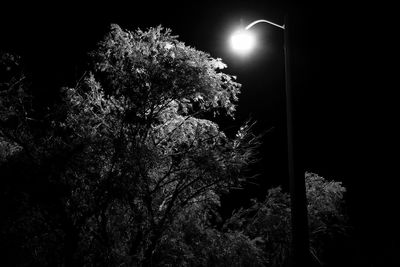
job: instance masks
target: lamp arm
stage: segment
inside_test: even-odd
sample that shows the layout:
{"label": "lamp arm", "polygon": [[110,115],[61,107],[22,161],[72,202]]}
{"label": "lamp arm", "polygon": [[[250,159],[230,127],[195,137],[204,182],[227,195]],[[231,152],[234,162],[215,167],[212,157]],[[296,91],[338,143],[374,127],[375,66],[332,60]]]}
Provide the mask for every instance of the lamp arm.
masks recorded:
{"label": "lamp arm", "polygon": [[246,27],[245,29],[247,30],[251,28],[253,26],[258,23],[264,22],[282,29],[285,29],[285,25],[281,25],[274,23],[270,21],[261,19],[262,20],[257,20],[251,23],[247,26]]}

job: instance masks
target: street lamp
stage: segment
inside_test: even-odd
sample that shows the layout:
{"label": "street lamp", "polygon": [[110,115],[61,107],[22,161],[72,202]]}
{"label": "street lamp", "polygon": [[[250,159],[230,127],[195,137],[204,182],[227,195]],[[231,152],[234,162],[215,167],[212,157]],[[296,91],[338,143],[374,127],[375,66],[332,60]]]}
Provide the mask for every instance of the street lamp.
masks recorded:
{"label": "street lamp", "polygon": [[255,45],[255,38],[249,30],[250,28],[259,23],[267,23],[283,30],[284,32],[284,46],[285,68],[285,79],[287,134],[288,158],[289,182],[291,201],[291,225],[292,229],[291,258],[291,266],[310,266],[308,227],[307,208],[306,194],[305,189],[304,172],[297,158],[298,148],[298,144],[295,139],[293,119],[294,115],[293,93],[291,88],[289,44],[288,17],[286,16],[284,25],[280,25],[264,19],[254,21],[243,29],[236,32],[230,37],[231,45],[233,50],[242,54],[248,53]]}

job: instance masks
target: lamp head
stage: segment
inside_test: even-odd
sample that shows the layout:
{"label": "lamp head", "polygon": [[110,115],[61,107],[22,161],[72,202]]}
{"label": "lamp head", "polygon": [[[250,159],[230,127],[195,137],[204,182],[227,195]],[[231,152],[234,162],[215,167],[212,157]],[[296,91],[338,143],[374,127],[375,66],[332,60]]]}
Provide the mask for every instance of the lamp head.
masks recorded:
{"label": "lamp head", "polygon": [[256,43],[255,36],[249,31],[245,29],[241,29],[234,32],[230,39],[230,44],[233,51],[239,54],[244,55],[249,53],[254,48]]}

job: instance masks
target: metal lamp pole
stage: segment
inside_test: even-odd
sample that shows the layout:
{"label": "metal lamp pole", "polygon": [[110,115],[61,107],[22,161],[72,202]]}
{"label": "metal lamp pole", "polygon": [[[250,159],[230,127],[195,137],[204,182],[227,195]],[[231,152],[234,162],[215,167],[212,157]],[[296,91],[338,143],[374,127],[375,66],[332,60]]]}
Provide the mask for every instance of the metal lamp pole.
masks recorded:
{"label": "metal lamp pole", "polygon": [[293,92],[291,86],[291,70],[290,45],[289,26],[288,16],[286,16],[284,25],[279,25],[267,20],[257,20],[249,24],[245,29],[247,30],[259,23],[267,23],[283,30],[284,32],[284,46],[285,68],[285,81],[287,133],[288,160],[289,182],[291,201],[291,227],[292,229],[291,266],[310,266],[309,237],[308,232],[307,202],[306,198],[304,174],[302,167],[297,159],[298,147],[295,137],[296,138],[293,120],[294,120],[294,109]]}

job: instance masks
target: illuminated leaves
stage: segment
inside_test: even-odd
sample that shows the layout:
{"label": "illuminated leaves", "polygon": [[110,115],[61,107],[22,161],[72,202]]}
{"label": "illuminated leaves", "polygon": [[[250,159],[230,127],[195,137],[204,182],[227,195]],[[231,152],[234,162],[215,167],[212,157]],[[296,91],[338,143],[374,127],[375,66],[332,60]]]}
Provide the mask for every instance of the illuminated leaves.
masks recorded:
{"label": "illuminated leaves", "polygon": [[211,109],[224,108],[229,115],[233,116],[235,109],[235,103],[239,94],[240,84],[234,82],[233,76],[218,71],[226,67],[220,58],[215,59],[206,53],[194,49],[177,40],[177,36],[172,36],[170,30],[161,27],[151,28],[147,31],[137,30],[136,32],[124,31],[118,25],[113,25],[111,31],[99,45],[99,49],[92,53],[96,63],[96,69],[101,75],[101,82],[106,93],[119,96],[124,95],[139,108],[148,109],[153,109],[164,101],[174,100],[183,106],[183,112],[189,112],[191,108],[188,103],[199,102],[200,108],[206,110]]}
{"label": "illuminated leaves", "polygon": [[[235,212],[231,218],[226,222],[224,227],[228,230],[244,231],[251,238],[262,238],[263,242],[260,245],[266,253],[268,260],[276,266],[281,266],[287,259],[290,248],[291,233],[290,216],[290,196],[279,187],[269,190],[264,202],[253,200],[253,205],[246,209],[242,208]],[[308,203],[308,215],[311,245],[311,249],[320,256],[323,247],[328,242],[330,237],[336,234],[345,232],[346,226],[345,214],[342,207],[345,189],[340,182],[330,181],[314,173],[305,172],[306,191]]]}
{"label": "illuminated leaves", "polygon": [[[49,188],[62,188],[62,194],[52,192],[48,198],[58,206],[52,210],[56,215],[56,221],[53,227],[65,235],[65,239],[59,240],[58,246],[69,253],[66,257],[70,263],[65,265],[128,266],[149,266],[154,253],[158,250],[165,233],[171,229],[176,219],[186,211],[208,205],[219,206],[219,192],[226,192],[234,185],[239,185],[244,180],[241,170],[252,162],[257,142],[248,142],[251,135],[248,127],[243,128],[235,139],[228,138],[215,122],[205,119],[207,115],[221,110],[233,117],[240,88],[234,77],[221,71],[227,66],[219,59],[214,59],[208,54],[185,45],[172,35],[170,30],[159,27],[131,32],[122,29],[117,25],[112,25],[110,32],[92,53],[93,67],[75,87],[63,88],[60,101],[45,116],[48,123],[35,142],[31,141],[34,128],[28,123],[30,96],[25,91],[25,85],[15,76],[1,84],[1,94],[7,94],[8,98],[0,98],[0,146],[5,152],[0,155],[2,160],[21,151],[29,151],[43,183]],[[242,244],[250,247],[254,244],[246,237],[242,236],[235,242],[236,235],[226,235],[222,244],[232,244],[236,252]],[[221,262],[234,254],[221,251]],[[180,239],[171,237],[168,242],[176,244]],[[39,214],[47,207],[41,207]],[[21,142],[21,137],[27,137]]]}

